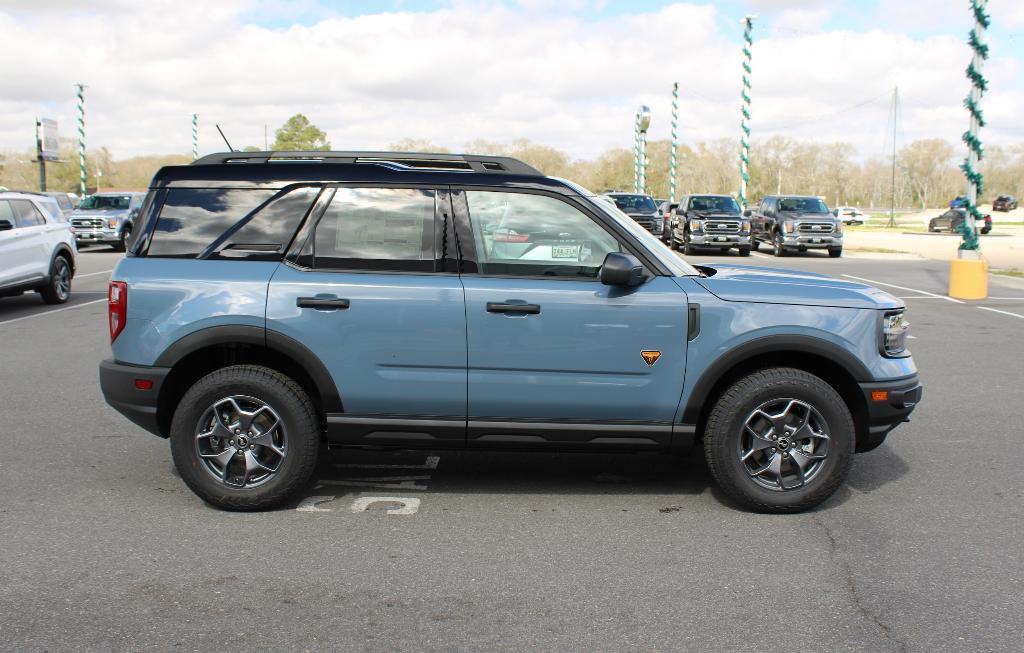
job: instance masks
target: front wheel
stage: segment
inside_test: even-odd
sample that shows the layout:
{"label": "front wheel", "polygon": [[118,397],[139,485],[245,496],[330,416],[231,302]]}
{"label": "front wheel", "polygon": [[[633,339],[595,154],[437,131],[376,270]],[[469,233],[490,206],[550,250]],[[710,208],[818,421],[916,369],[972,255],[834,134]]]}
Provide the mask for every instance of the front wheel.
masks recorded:
{"label": "front wheel", "polygon": [[683,251],[685,256],[690,256],[694,254],[694,249],[688,240],[684,240]]}
{"label": "front wheel", "polygon": [[291,378],[266,367],[239,365],[219,369],[202,378],[185,393],[175,410],[171,428],[171,448],[175,465],[184,482],[200,497],[214,506],[229,510],[260,510],[276,507],[295,495],[310,479],[316,466],[320,440],[319,421],[309,397]]}
{"label": "front wheel", "polygon": [[121,232],[119,240],[113,244],[113,249],[118,252],[125,252],[131,236],[132,232],[131,226],[126,226]]}
{"label": "front wheel", "polygon": [[739,247],[738,250],[739,256],[744,257],[749,257],[751,253],[751,247]]}
{"label": "front wheel", "polygon": [[820,378],[804,371],[791,368],[770,368],[743,377],[728,388],[715,404],[706,422],[704,445],[708,466],[720,489],[734,501],[755,511],[775,513],[799,512],[817,505],[832,495],[845,478],[851,464],[855,445],[855,428],[849,409],[835,390]]}
{"label": "front wheel", "polygon": [[989,226],[986,226],[979,231],[983,235],[989,234],[992,228]]}
{"label": "front wheel", "polygon": [[761,242],[752,237],[751,240],[751,250],[755,252],[759,251],[760,243]]}
{"label": "front wheel", "polygon": [[829,257],[834,258],[838,258],[842,256],[842,247],[828,247],[828,253]]}
{"label": "front wheel", "polygon": [[780,232],[777,232],[774,237],[773,242],[773,255],[777,257],[783,257],[787,255],[787,252],[784,246],[783,242],[783,238]]}

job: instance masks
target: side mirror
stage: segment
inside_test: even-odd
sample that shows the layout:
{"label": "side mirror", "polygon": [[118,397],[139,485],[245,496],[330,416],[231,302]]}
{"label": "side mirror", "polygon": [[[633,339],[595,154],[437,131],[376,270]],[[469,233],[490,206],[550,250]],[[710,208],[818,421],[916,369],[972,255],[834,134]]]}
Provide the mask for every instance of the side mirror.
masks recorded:
{"label": "side mirror", "polygon": [[14,228],[14,224],[10,220],[4,219],[0,219],[0,231],[5,231],[10,230]]}
{"label": "side mirror", "polygon": [[645,280],[644,270],[642,265],[635,257],[630,254],[619,252],[608,252],[600,271],[600,280],[604,285],[633,287],[642,284]]}
{"label": "side mirror", "polygon": [[745,209],[743,212],[743,216],[748,218],[752,216],[752,210],[750,209]]}

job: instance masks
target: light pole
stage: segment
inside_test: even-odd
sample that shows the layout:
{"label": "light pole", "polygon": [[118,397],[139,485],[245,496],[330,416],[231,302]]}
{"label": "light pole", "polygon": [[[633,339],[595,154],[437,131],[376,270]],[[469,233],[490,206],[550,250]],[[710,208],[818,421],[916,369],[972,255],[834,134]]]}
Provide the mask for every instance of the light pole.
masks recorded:
{"label": "light pole", "polygon": [[673,86],[672,97],[670,134],[671,138],[669,164],[669,203],[676,203],[676,178],[677,156],[678,137],[677,133],[678,103],[678,97],[679,83],[675,82]]}
{"label": "light pole", "polygon": [[637,113],[638,119],[637,124],[639,131],[638,166],[638,188],[637,192],[642,194],[646,193],[646,179],[647,157],[646,153],[647,135],[651,120],[651,112],[648,106],[642,105]]}
{"label": "light pole", "polygon": [[739,202],[741,209],[747,209],[747,200],[746,193],[749,176],[748,170],[749,162],[749,145],[750,129],[749,125],[751,100],[750,96],[751,88],[750,78],[752,71],[751,67],[752,51],[752,38],[751,34],[753,20],[757,17],[754,15],[747,15],[742,22],[744,26],[743,41],[743,59],[742,66],[743,70],[741,96],[741,128],[740,155],[739,159],[740,177]]}
{"label": "light pole", "polygon": [[988,58],[988,45],[984,42],[985,30],[990,26],[990,17],[986,12],[987,0],[971,0],[971,9],[974,19],[974,25],[969,35],[968,43],[972,50],[972,59],[965,72],[971,84],[971,89],[963,104],[970,116],[969,129],[961,136],[968,149],[966,159],[960,166],[968,182],[966,215],[960,227],[962,238],[957,259],[951,260],[949,295],[961,299],[984,299],[987,295],[988,265],[981,257],[975,221],[983,217],[977,207],[977,202],[983,190],[983,175],[977,168],[979,162],[983,157],[983,150],[978,131],[986,124],[980,107],[981,98],[987,88],[987,82],[981,72],[984,61]]}

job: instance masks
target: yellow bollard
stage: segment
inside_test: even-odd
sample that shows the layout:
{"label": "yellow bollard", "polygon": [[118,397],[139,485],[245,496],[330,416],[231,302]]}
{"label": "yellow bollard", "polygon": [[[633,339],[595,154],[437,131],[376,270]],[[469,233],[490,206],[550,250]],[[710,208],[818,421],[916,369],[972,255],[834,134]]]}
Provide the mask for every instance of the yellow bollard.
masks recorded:
{"label": "yellow bollard", "polygon": [[949,296],[957,299],[968,300],[978,300],[987,298],[988,272],[988,264],[986,259],[953,259],[950,264]]}

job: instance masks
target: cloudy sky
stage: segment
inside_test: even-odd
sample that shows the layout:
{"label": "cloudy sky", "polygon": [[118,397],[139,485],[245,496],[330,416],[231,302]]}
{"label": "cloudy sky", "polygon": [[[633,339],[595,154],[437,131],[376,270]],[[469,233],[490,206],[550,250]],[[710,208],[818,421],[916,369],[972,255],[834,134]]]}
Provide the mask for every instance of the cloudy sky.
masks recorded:
{"label": "cloudy sky", "polygon": [[[671,83],[680,82],[680,137],[684,142],[738,136],[741,16],[755,13],[753,138],[781,134],[797,138],[854,143],[863,157],[883,152],[893,87],[899,85],[902,103],[900,140],[930,137],[958,140],[968,121],[961,103],[969,87],[962,71],[970,59],[965,40],[972,21],[966,0],[735,0],[676,2],[645,0],[507,0],[503,3],[466,0],[204,0],[0,0],[0,151],[31,148],[35,116],[57,118],[66,137],[74,134],[74,82],[87,84],[87,145],[109,147],[117,158],[148,153],[186,153],[191,147],[190,114],[200,114],[200,153],[224,149],[213,125],[218,122],[236,147],[264,144],[264,124],[272,131],[293,113],[302,112],[325,131],[335,149],[376,149],[405,137],[423,139],[457,150],[474,138],[503,141],[524,137],[561,148],[577,158],[590,158],[610,147],[632,147],[632,115],[640,103],[652,108],[651,138],[668,138]],[[991,0],[991,55],[985,71],[992,84],[983,106],[990,125],[982,133],[986,142],[1024,142],[1024,4],[1018,0]]]}

